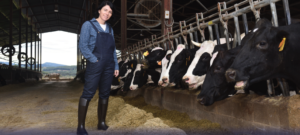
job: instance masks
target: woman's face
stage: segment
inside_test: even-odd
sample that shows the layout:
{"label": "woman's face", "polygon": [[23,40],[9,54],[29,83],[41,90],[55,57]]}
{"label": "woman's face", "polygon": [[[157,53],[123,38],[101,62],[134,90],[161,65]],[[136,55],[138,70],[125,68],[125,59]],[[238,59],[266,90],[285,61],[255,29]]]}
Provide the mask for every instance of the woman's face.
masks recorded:
{"label": "woman's face", "polygon": [[109,20],[112,15],[112,8],[111,10],[110,6],[106,5],[103,7],[102,8],[102,9],[98,11],[99,13],[100,20],[101,18],[104,22],[105,21]]}

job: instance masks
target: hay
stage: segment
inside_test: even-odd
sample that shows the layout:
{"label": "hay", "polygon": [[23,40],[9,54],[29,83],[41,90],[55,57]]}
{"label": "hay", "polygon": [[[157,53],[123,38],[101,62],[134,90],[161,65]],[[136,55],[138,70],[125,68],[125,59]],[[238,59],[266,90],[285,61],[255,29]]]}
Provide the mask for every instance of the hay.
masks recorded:
{"label": "hay", "polygon": [[174,127],[189,131],[192,130],[210,130],[219,131],[221,130],[221,126],[219,124],[210,122],[209,120],[198,120],[200,121],[190,119],[190,117],[185,113],[181,113],[177,111],[171,111],[163,109],[158,108],[160,107],[153,106],[146,104],[143,97],[137,97],[135,98],[125,98],[126,103],[130,104],[144,110],[149,113],[152,113],[154,117],[160,118],[165,124],[171,127]]}
{"label": "hay", "polygon": [[167,125],[159,118],[152,118],[154,119],[147,120],[146,123],[145,123],[134,130],[132,134],[141,135],[145,135],[154,134],[156,135],[160,134],[165,135],[186,135],[186,133],[182,130],[175,128],[171,128]]}

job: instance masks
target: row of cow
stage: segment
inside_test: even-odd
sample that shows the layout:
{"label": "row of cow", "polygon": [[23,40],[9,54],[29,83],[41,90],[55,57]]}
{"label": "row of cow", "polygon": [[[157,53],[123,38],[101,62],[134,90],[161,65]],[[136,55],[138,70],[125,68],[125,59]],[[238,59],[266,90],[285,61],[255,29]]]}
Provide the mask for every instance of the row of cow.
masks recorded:
{"label": "row of cow", "polygon": [[[276,84],[278,78],[284,78],[288,80],[290,88],[298,93],[298,89],[300,82],[299,70],[300,66],[300,58],[298,57],[300,50],[300,46],[297,46],[297,43],[300,38],[300,24],[296,23],[288,26],[273,27],[271,22],[266,19],[260,19],[254,28],[246,35],[241,36],[242,40],[241,45],[231,50],[227,50],[225,39],[221,39],[221,44],[217,45],[215,41],[205,41],[202,43],[193,42],[195,49],[188,49],[183,45],[178,45],[174,52],[157,47],[151,50],[147,50],[144,54],[146,61],[143,63],[139,63],[135,60],[131,60],[119,61],[120,73],[119,77],[115,77],[112,84],[111,89],[116,90],[120,89],[124,91],[134,90],[146,84],[157,85],[164,87],[187,88],[191,90],[202,89],[197,98],[200,104],[210,105],[219,100],[226,99],[230,94],[235,94],[237,89],[242,89],[247,93],[251,90],[258,94],[268,95],[266,79],[269,79]],[[281,93],[280,89],[276,88],[272,94],[277,95]]]}

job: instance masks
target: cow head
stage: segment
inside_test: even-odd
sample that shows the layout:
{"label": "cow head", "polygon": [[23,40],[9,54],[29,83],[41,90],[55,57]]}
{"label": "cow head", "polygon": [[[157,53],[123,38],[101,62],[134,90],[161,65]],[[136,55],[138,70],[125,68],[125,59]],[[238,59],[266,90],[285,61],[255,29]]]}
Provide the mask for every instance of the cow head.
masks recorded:
{"label": "cow head", "polygon": [[121,91],[126,92],[130,90],[131,81],[133,77],[133,72],[130,72],[126,77],[125,79],[124,77],[124,84],[122,88],[121,87]]}
{"label": "cow head", "polygon": [[186,73],[183,77],[183,81],[189,85],[189,89],[193,90],[198,88],[201,84],[202,85],[205,78],[205,75],[207,71],[210,66],[211,53],[213,52],[214,48],[215,45],[213,41],[206,41],[202,43],[203,44],[192,42],[200,47],[201,44],[201,48],[196,51],[195,57],[189,67]]}
{"label": "cow head", "polygon": [[164,84],[162,79],[164,75],[165,74],[169,64],[170,59],[172,54],[172,50],[168,50],[165,56],[162,60],[161,62],[162,68],[162,70],[158,84],[158,85],[162,85],[163,87]]}
{"label": "cow head", "polygon": [[171,57],[170,64],[167,70],[167,72],[169,75],[167,82],[168,80],[169,82],[169,86],[171,86],[171,87],[176,85],[181,86],[185,85],[186,84],[182,84],[182,78],[183,76],[186,72],[194,57],[197,48],[193,49],[184,49],[184,46],[182,45],[178,45],[177,49]]}
{"label": "cow head", "polygon": [[226,81],[225,72],[230,66],[232,63],[236,55],[236,53],[232,52],[234,49],[227,51],[221,51],[214,53],[212,58],[211,61],[212,65],[211,66],[208,70],[204,81],[202,87],[200,94],[197,97],[198,102],[204,105],[210,105],[219,100],[225,99],[230,93],[234,93],[235,92],[234,87],[234,83],[229,83]]}
{"label": "cow head", "polygon": [[149,68],[160,68],[162,67],[161,62],[161,61],[164,57],[166,53],[165,49],[164,51],[163,48],[159,47],[156,47],[152,49],[146,57],[145,57],[148,62],[149,66]]}
{"label": "cow head", "polygon": [[135,69],[137,64],[137,61],[135,60],[128,61],[126,60],[122,65],[120,68],[119,78],[121,79],[126,77],[129,73]]}
{"label": "cow head", "polygon": [[[260,26],[253,34],[252,38],[248,42],[244,44],[244,46],[239,53],[231,66],[226,72],[226,77],[228,82],[237,82],[235,86],[236,89],[244,89],[248,87],[250,83],[252,83],[268,79],[273,76],[272,75],[278,69],[282,62],[283,54],[287,51],[288,47],[289,34],[287,32],[271,26],[271,22],[267,21],[264,19],[262,24],[259,20]],[[285,42],[284,38],[287,40],[284,50],[281,50],[280,46],[281,42]]]}
{"label": "cow head", "polygon": [[133,79],[131,80],[130,89],[131,90],[135,90],[140,87],[147,83],[148,76],[146,72],[147,71],[142,68],[142,64],[137,64],[136,68],[133,73]]}
{"label": "cow head", "polygon": [[[181,44],[180,43],[177,47],[177,48],[173,54],[171,55],[171,59],[170,59],[168,67],[162,78],[163,83],[162,86],[165,87],[169,85],[170,81],[170,70],[174,62],[176,57],[185,49],[185,45]],[[184,62],[182,61],[184,60],[180,61],[180,62]],[[182,56],[181,58],[183,58]]]}

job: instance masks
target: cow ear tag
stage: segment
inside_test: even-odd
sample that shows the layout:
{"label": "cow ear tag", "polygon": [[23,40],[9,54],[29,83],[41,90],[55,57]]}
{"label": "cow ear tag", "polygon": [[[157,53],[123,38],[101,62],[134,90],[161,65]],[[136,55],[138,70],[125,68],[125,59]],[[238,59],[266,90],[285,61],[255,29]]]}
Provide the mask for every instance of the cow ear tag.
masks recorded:
{"label": "cow ear tag", "polygon": [[285,44],[286,38],[283,38],[283,39],[280,43],[278,47],[279,49],[279,51],[283,51]]}
{"label": "cow ear tag", "polygon": [[118,82],[120,82],[120,78],[118,78]]}
{"label": "cow ear tag", "polygon": [[143,53],[144,56],[148,56],[149,54],[149,52],[147,51]]}
{"label": "cow ear tag", "polygon": [[133,68],[133,64],[131,64],[131,68]]}
{"label": "cow ear tag", "polygon": [[161,65],[161,61],[157,61],[157,64],[160,65]]}

